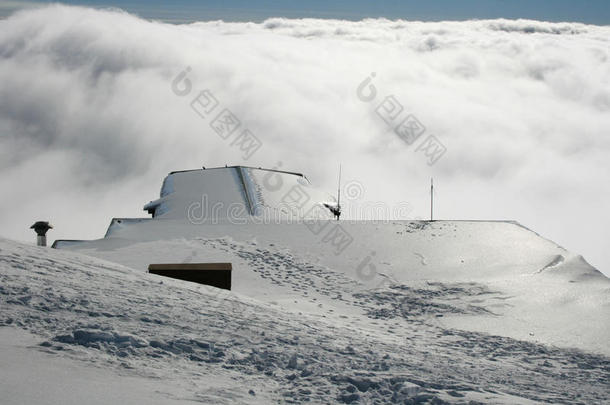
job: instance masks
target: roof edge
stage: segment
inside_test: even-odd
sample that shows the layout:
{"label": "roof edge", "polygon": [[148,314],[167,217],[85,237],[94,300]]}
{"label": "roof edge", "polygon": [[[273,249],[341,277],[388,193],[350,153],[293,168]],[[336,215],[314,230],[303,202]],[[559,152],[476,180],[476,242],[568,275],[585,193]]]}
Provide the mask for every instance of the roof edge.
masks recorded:
{"label": "roof edge", "polygon": [[273,172],[288,174],[294,175],[305,178],[304,174],[297,172],[286,171],[277,169],[269,169],[261,167],[246,166],[238,165],[233,165],[231,166],[225,166],[208,168],[204,167],[200,169],[192,169],[173,171],[168,174],[169,175],[186,172],[199,171],[210,170],[235,168],[239,168],[254,169]]}

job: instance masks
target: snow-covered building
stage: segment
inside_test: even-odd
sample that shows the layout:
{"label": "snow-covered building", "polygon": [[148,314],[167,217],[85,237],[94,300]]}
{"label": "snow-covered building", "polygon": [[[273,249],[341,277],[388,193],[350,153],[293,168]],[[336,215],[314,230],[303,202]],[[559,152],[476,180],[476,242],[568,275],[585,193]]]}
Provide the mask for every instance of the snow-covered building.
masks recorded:
{"label": "snow-covered building", "polygon": [[143,207],[154,218],[180,218],[193,211],[197,203],[205,202],[210,210],[210,215],[216,215],[218,220],[223,216],[258,216],[275,212],[303,216],[320,204],[332,198],[312,187],[308,179],[301,173],[242,166],[229,166],[215,168],[178,171],[172,172],[164,179],[159,199],[150,202]]}
{"label": "snow-covered building", "polygon": [[[182,224],[195,225],[218,223],[284,223],[314,218],[319,219],[332,219],[332,214],[327,207],[336,204],[336,198],[312,186],[306,176],[302,173],[243,166],[227,166],[223,167],[176,171],[169,173],[163,181],[159,198],[145,204],[143,208],[152,218],[113,218],[104,237],[112,235],[115,230],[150,221],[165,220],[174,220]],[[52,246],[56,248],[75,244],[81,242],[73,240],[57,240]]]}
{"label": "snow-covered building", "polygon": [[[437,220],[335,221],[323,204],[334,200],[311,186],[302,174],[237,166],[170,173],[164,181],[160,198],[144,205],[151,218],[114,219],[103,239],[54,244],[65,251],[47,250],[0,240],[4,260],[0,260],[0,275],[4,274],[0,297],[6,322],[24,325],[50,340],[43,345],[58,347],[57,353],[79,353],[83,359],[105,365],[112,358],[134,370],[190,387],[212,387],[204,393],[185,390],[190,397],[214,403],[234,403],[233,398],[260,404],[292,402],[329,403],[511,403],[566,402],[603,403],[607,396],[607,368],[610,309],[610,280],[582,258],[514,221]],[[202,285],[147,273],[154,267],[169,271],[201,267],[202,263],[227,266],[217,278],[225,277],[224,289]],[[316,221],[302,220],[318,213],[329,219]]]}

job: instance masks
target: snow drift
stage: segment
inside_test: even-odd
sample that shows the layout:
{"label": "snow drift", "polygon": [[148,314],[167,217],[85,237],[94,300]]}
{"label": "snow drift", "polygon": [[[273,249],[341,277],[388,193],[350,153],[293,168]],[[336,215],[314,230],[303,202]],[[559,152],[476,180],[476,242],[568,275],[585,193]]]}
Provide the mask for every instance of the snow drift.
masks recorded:
{"label": "snow drift", "polygon": [[[102,372],[88,371],[104,381],[115,381],[102,370],[113,370],[131,378],[142,403],[169,401],[197,401],[207,403],[282,403],[286,402],[361,403],[463,403],[470,400],[485,403],[587,402],[596,404],[606,399],[609,361],[607,349],[610,281],[579,258],[515,224],[464,222],[341,223],[354,237],[354,243],[337,257],[334,247],[312,234],[304,224],[280,225],[196,225],[161,219],[127,227],[107,238],[78,245],[80,253],[28,246],[5,240],[0,240],[0,325],[27,330],[33,335],[26,339],[51,356],[38,360],[44,368],[75,362],[77,367],[101,366]],[[148,274],[143,270],[146,262],[167,259],[189,261],[225,259],[235,263],[234,291],[226,291]],[[3,361],[7,381],[19,381],[20,372],[42,379],[25,366],[10,367]],[[79,394],[78,387],[74,393],[49,390],[43,402],[63,403]],[[22,403],[24,385],[10,386],[8,403]],[[15,337],[3,342],[1,356],[22,349]],[[23,354],[25,359],[36,358],[33,347]],[[150,383],[157,380],[154,396],[150,391]],[[558,254],[568,258],[560,264],[556,259]]]}

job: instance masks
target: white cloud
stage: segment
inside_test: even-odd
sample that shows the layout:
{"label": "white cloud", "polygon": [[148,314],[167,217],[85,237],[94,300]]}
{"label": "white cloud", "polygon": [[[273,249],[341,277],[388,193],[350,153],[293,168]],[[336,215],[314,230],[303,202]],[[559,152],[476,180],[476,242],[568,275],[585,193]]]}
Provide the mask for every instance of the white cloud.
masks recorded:
{"label": "white cloud", "polygon": [[[610,237],[610,214],[604,209],[610,193],[610,64],[610,27],[517,20],[424,23],[379,19],[359,21],[269,19],[261,24],[209,22],[181,26],[146,21],[122,12],[60,6],[22,11],[0,22],[0,174],[2,235],[27,240],[34,239],[27,228],[35,219],[50,219],[56,226],[50,237],[100,237],[111,217],[141,215],[141,205],[157,196],[162,177],[171,170],[238,163],[272,167],[282,160],[282,168],[306,172],[313,182],[333,191],[337,162],[343,162],[345,181],[356,179],[365,186],[367,200],[409,201],[423,218],[428,215],[427,184],[433,174],[437,184],[437,216],[441,218],[514,219],[584,256],[608,275],[610,271],[610,253],[604,248]],[[238,150],[215,134],[188,104],[202,89],[208,89],[263,142],[263,147],[246,163]],[[418,119],[447,146],[447,153],[431,168],[423,155],[397,137],[375,113],[375,108],[386,95],[393,95]],[[183,98],[171,91],[172,79],[189,65],[193,92]],[[378,95],[372,103],[362,102],[356,95],[356,88],[372,71]]]}

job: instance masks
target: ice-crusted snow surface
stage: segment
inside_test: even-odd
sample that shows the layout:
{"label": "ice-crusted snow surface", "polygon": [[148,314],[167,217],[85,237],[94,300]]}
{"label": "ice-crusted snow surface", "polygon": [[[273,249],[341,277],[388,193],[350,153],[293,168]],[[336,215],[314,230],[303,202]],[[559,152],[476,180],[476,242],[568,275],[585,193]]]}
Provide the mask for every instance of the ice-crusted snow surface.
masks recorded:
{"label": "ice-crusted snow surface", "polygon": [[[0,323],[11,329],[27,330],[32,335],[29,350],[86,367],[104,370],[141,381],[158,382],[154,393],[141,399],[212,403],[477,403],[604,403],[610,397],[610,360],[608,356],[610,281],[580,258],[514,223],[440,221],[436,222],[340,223],[354,241],[340,253],[320,232],[316,234],[305,224],[242,225],[224,224],[195,226],[177,221],[146,221],[119,230],[109,238],[70,247],[78,251],[52,250],[0,239]],[[234,263],[233,292],[147,274],[144,270],[150,262],[221,261]],[[9,375],[12,366],[3,360],[2,373]],[[14,403],[19,403],[18,390],[12,390]],[[11,347],[3,345],[3,359]],[[139,391],[148,385],[136,384]]]}

